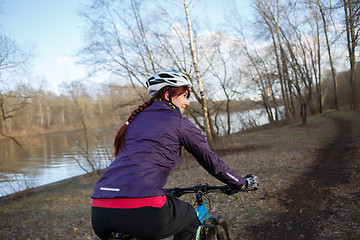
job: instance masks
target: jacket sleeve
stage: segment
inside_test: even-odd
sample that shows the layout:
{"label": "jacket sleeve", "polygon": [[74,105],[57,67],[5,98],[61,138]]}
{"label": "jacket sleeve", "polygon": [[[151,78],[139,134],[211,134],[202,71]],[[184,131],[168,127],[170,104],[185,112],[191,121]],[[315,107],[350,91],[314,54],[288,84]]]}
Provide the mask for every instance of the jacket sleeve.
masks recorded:
{"label": "jacket sleeve", "polygon": [[186,118],[183,118],[181,122],[180,136],[180,140],[185,149],[194,156],[201,166],[213,176],[226,184],[236,187],[240,188],[244,183],[244,179],[240,177],[221,160],[211,149],[207,141],[198,128]]}

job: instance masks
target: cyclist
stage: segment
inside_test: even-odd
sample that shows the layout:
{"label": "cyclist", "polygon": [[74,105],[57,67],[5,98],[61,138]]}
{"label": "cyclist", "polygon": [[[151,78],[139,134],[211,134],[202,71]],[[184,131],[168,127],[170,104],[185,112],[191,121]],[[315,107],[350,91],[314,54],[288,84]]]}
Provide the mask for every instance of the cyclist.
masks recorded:
{"label": "cyclist", "polygon": [[174,169],[180,159],[182,146],[195,157],[201,166],[217,179],[235,188],[244,188],[248,190],[257,189],[257,176],[251,175],[245,179],[240,177],[223,162],[210,148],[206,140],[196,126],[183,116],[184,110],[189,104],[190,88],[192,84],[184,74],[174,70],[162,70],[149,77],[146,82],[151,99],[133,111],[126,123],[122,126],[114,140],[115,157],[117,157],[110,165],[96,183],[93,195],[92,212],[92,225],[95,232],[100,239],[108,239],[112,232],[120,232],[147,239],[159,239],[169,237],[174,235],[174,239],[193,239],[200,223],[192,205],[170,195],[165,195],[164,187],[170,171]]}

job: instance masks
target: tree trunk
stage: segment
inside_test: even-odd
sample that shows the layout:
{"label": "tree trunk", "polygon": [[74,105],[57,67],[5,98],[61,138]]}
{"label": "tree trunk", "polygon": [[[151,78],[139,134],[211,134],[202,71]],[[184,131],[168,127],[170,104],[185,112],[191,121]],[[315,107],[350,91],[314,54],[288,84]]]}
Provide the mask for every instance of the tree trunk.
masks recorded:
{"label": "tree trunk", "polygon": [[214,148],[214,144],[213,139],[211,132],[207,106],[207,102],[201,77],[199,69],[196,55],[195,50],[192,34],[192,30],[191,25],[189,12],[187,2],[188,1],[184,0],[184,4],[186,15],[188,27],[189,39],[190,48],[196,75],[196,79],[199,85],[201,99],[203,116],[207,139],[211,148],[213,149]]}
{"label": "tree trunk", "polygon": [[50,106],[48,106],[46,107],[47,115],[47,127],[50,128],[51,126],[51,113]]}
{"label": "tree trunk", "polygon": [[321,51],[320,38],[318,22],[316,19],[317,40],[317,54],[318,58],[317,60],[318,62],[317,67],[318,65],[317,73],[318,71],[317,82],[316,87],[318,96],[319,112],[320,113],[324,112],[323,111],[323,103],[322,90],[322,86],[321,81],[322,83],[321,62]]}
{"label": "tree trunk", "polygon": [[347,37],[347,44],[349,56],[350,68],[350,75],[349,79],[350,89],[350,105],[351,109],[357,109],[359,106],[359,101],[357,93],[358,86],[356,86],[356,54],[355,50],[356,46],[356,42],[358,37],[355,32],[356,27],[356,16],[355,9],[356,3],[351,3],[353,1],[343,0],[344,5],[345,17],[345,21]]}
{"label": "tree trunk", "polygon": [[326,41],[329,60],[331,68],[333,82],[334,94],[334,100],[335,110],[339,110],[338,102],[337,97],[337,79],[335,69],[332,58],[331,49],[328,37],[327,24],[325,17],[325,14],[321,5],[318,0],[317,2],[321,15],[323,21],[324,33]]}
{"label": "tree trunk", "polygon": [[44,116],[41,102],[40,101],[39,99],[38,101],[39,106],[40,120],[40,126],[42,127],[44,124]]}

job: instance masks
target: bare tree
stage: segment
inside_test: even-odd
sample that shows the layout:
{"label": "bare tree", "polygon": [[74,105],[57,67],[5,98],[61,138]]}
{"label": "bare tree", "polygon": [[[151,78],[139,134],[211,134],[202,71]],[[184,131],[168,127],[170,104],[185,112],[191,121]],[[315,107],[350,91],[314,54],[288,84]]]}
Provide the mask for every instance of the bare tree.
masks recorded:
{"label": "bare tree", "polygon": [[[211,47],[214,51],[210,51],[209,54],[205,54],[205,57],[208,63],[209,69],[212,75],[216,80],[221,89],[221,92],[225,99],[224,101],[218,101],[221,103],[225,102],[226,126],[225,132],[229,136],[231,132],[231,106],[230,108],[231,101],[235,99],[235,95],[239,92],[241,81],[241,72],[238,67],[240,59],[238,51],[234,52],[238,47],[232,40],[226,41],[230,38],[226,35],[219,33],[213,36],[213,41]],[[216,108],[221,110],[221,106]],[[215,121],[215,125],[219,122]],[[213,103],[217,106],[216,102]]]}
{"label": "bare tree", "polygon": [[[299,28],[299,26],[295,25],[289,15],[286,12],[285,17],[288,20],[289,32],[287,35],[281,28],[282,37],[287,47],[287,50],[290,56],[290,65],[293,70],[294,82],[293,84],[296,90],[297,96],[299,100],[300,108],[300,114],[304,125],[307,123],[307,112],[308,106],[311,100],[313,89],[313,76],[314,70],[312,62],[314,62],[313,58],[313,52],[312,45],[309,41],[306,34]],[[288,35],[293,37],[289,39]]]}
{"label": "bare tree", "polygon": [[208,114],[207,100],[206,98],[202,80],[200,74],[200,72],[194,44],[193,35],[190,17],[188,6],[186,0],[184,0],[184,4],[187,22],[188,26],[189,44],[194,67],[195,69],[196,79],[198,83],[200,92],[202,108],[203,113],[204,123],[205,126],[207,139],[211,148],[214,148],[214,144],[213,139],[211,132],[210,126],[210,122]]}
{"label": "bare tree", "polygon": [[27,52],[23,50],[18,46],[14,40],[2,33],[0,33],[0,79],[1,83],[4,83],[5,79],[3,79],[4,72],[8,71],[12,71],[21,70],[28,62],[30,58],[31,54],[31,52]]}
{"label": "bare tree", "polygon": [[[319,10],[321,14],[322,22],[323,22],[324,34],[326,41],[327,50],[331,69],[332,77],[334,92],[334,101],[335,109],[338,110],[339,108],[337,93],[337,85],[338,85],[337,81],[337,77],[335,68],[332,55],[328,29],[328,22],[329,22],[326,18],[326,16],[331,15],[331,12],[325,12],[324,5],[323,7],[323,2],[319,0],[316,0],[316,3]],[[328,6],[326,9],[331,10],[331,6]]]}
{"label": "bare tree", "polygon": [[[129,81],[136,90],[139,85],[145,88],[143,77],[147,76],[155,71],[155,64],[147,37],[147,33],[141,18],[139,10],[138,2],[134,0],[130,0],[129,6],[120,1],[106,1],[95,1],[85,10],[80,15],[89,23],[88,36],[88,46],[78,52],[82,59],[81,63],[85,64],[92,67],[94,73],[101,72],[105,73],[109,72],[117,76],[119,80],[125,83]],[[139,90],[137,92],[138,96],[144,101],[146,100]]]}
{"label": "bare tree", "polygon": [[[280,85],[283,103],[288,117],[294,118],[298,115],[295,107],[300,106],[300,115],[305,125],[308,111],[309,107],[311,112],[315,112],[311,104],[314,91],[313,85],[316,84],[316,91],[318,98],[320,111],[322,111],[321,65],[319,19],[317,16],[314,21],[310,20],[316,16],[311,2],[300,6],[301,13],[296,9],[297,4],[291,1],[267,1],[259,0],[255,2],[256,10],[260,13],[261,19],[260,23],[264,25],[273,46],[273,52],[276,63],[277,75]],[[328,40],[328,51],[331,47]],[[313,25],[316,26],[315,31]],[[297,102],[293,101],[297,98]]]}
{"label": "bare tree", "polygon": [[277,74],[279,81],[282,95],[283,105],[285,109],[285,115],[286,119],[291,119],[295,116],[295,111],[291,86],[290,77],[288,70],[287,61],[287,57],[285,54],[283,43],[281,40],[280,24],[282,8],[280,5],[279,1],[275,1],[255,0],[254,2],[256,10],[261,18],[261,23],[265,25],[270,36],[273,47],[273,52],[275,56],[276,64]]}
{"label": "bare tree", "polygon": [[321,53],[322,45],[321,47],[320,24],[320,14],[317,7],[313,5],[313,0],[308,0],[305,5],[310,11],[310,15],[306,19],[312,30],[312,33],[313,51],[310,52],[311,56],[311,61],[314,74],[316,93],[319,110],[319,114],[323,112],[323,99],[322,76],[322,68],[321,59],[322,61]]}
{"label": "bare tree", "polygon": [[[86,160],[86,162],[91,169],[91,171],[88,171],[86,167],[81,163],[80,159],[79,159],[73,154],[74,155],[74,159],[81,168],[88,173],[96,173],[96,163],[93,161],[90,150],[90,142],[89,130],[88,128],[85,113],[86,115],[85,106],[85,105],[81,103],[82,98],[81,97],[84,93],[84,87],[81,83],[73,82],[72,83],[66,86],[69,95],[72,100],[74,105],[75,105],[75,114],[77,118],[81,125],[81,130],[82,128],[85,144],[83,147],[79,142],[79,146],[82,150],[84,159]],[[69,146],[69,150],[71,151],[71,149]]]}
{"label": "bare tree", "polygon": [[277,91],[275,86],[277,78],[276,72],[271,69],[275,69],[272,62],[259,56],[258,52],[251,53],[247,46],[244,44],[244,49],[246,50],[246,54],[250,61],[249,66],[254,69],[255,73],[250,73],[251,78],[256,85],[260,93],[262,99],[263,105],[266,111],[268,118],[269,122],[272,123],[280,120],[280,115],[278,107],[278,98],[276,93]]}
{"label": "bare tree", "polygon": [[7,121],[11,121],[16,112],[23,107],[26,103],[30,96],[23,95],[25,93],[20,93],[11,89],[10,87],[17,87],[12,84],[14,79],[10,79],[9,73],[19,71],[27,64],[31,55],[30,53],[23,50],[10,38],[4,34],[0,33],[0,98],[0,109],[1,113],[0,118],[0,135],[10,139],[20,146],[19,142],[13,137],[7,134],[6,135],[5,122]]}
{"label": "bare tree", "polygon": [[[249,39],[245,37],[244,31],[241,23],[241,19],[238,19],[235,25],[234,23],[236,32],[240,35],[237,41],[239,47],[244,53],[247,59],[245,60],[246,64],[242,65],[244,70],[242,70],[247,77],[250,78],[252,83],[254,83],[257,89],[260,94],[262,100],[262,104],[267,114],[269,122],[272,123],[280,120],[280,115],[279,108],[280,96],[276,93],[278,92],[276,80],[277,80],[276,65],[271,58],[265,57],[270,54],[271,50],[258,49],[254,46],[260,44],[256,42],[252,42],[252,46],[249,46]],[[239,14],[235,12],[235,15],[239,15]],[[262,53],[258,52],[261,51]]]}
{"label": "bare tree", "polygon": [[360,92],[359,81],[357,81],[356,70],[356,47],[358,46],[360,30],[360,2],[351,0],[343,0],[343,6],[345,14],[345,22],[347,38],[347,45],[349,57],[350,69],[349,86],[350,84],[350,106],[352,109],[356,109],[360,107],[360,96],[359,98]]}
{"label": "bare tree", "polygon": [[[1,135],[14,141],[17,145],[21,147],[21,145],[15,138],[5,132],[11,132],[11,121],[14,116],[15,116],[16,112],[23,108],[29,98],[29,96],[22,96],[15,93],[17,92],[12,92],[4,93],[4,94],[0,92],[0,109],[1,113],[0,118],[0,135]],[[10,126],[7,126],[6,122],[8,122]]]}

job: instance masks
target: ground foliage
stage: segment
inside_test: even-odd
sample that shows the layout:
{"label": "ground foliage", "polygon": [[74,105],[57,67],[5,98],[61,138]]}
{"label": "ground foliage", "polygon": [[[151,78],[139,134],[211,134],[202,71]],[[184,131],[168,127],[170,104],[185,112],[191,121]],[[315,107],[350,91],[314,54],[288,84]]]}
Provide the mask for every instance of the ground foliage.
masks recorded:
{"label": "ground foliage", "polygon": [[[307,125],[298,124],[247,133],[238,133],[219,140],[217,154],[241,176],[252,172],[260,177],[261,189],[256,192],[242,193],[230,196],[219,194],[211,194],[211,215],[218,215],[227,219],[234,239],[360,239],[359,227],[360,211],[358,207],[360,195],[360,179],[358,175],[360,164],[360,111],[334,112],[310,118]],[[92,189],[98,176],[82,176],[35,190],[23,197],[0,199],[0,239],[97,239],[92,230],[90,211]],[[184,154],[181,163],[170,176],[167,187],[183,187],[205,182],[211,184],[221,184],[202,169],[189,154]],[[195,202],[191,196],[184,196],[184,200]]]}

